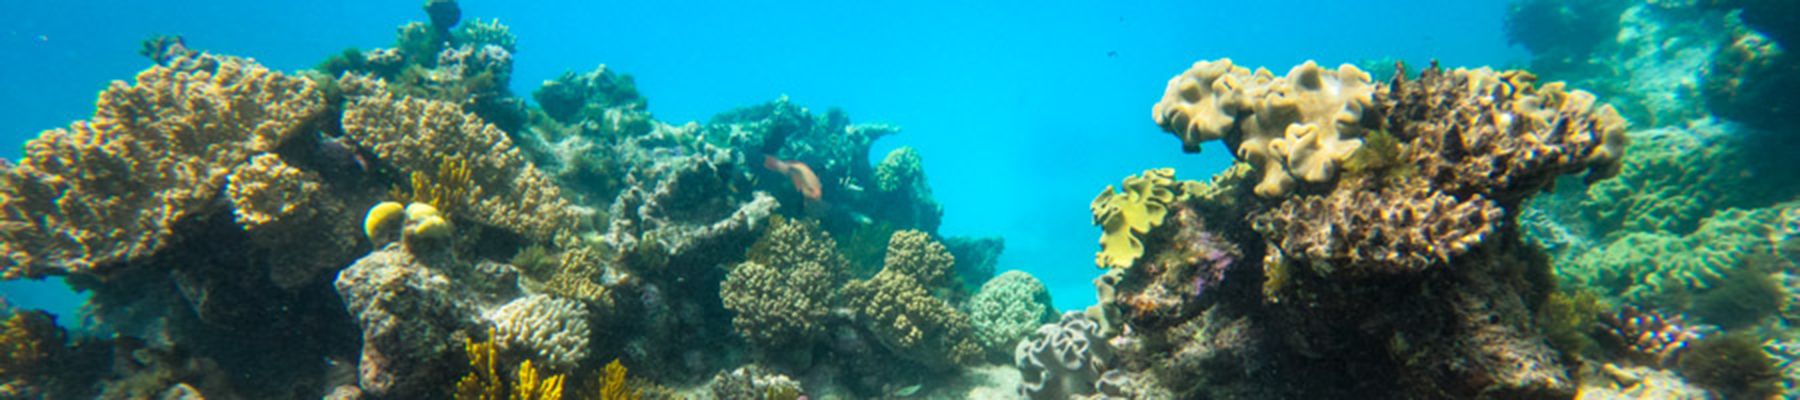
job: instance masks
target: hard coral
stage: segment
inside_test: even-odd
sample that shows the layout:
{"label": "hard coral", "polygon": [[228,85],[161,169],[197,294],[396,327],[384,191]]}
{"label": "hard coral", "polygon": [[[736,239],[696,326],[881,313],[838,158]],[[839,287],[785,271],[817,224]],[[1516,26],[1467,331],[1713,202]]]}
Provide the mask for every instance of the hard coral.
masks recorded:
{"label": "hard coral", "polygon": [[312,81],[283,75],[246,61],[227,59],[213,71],[179,72],[159,65],[138,74],[136,84],[115,82],[101,94],[93,119],[44,133],[26,144],[25,156],[17,165],[0,169],[0,269],[7,278],[34,277],[52,273],[105,273],[105,268],[144,257],[167,246],[175,235],[174,224],[215,209],[232,168],[261,153],[271,151],[308,127],[326,108]]}
{"label": "hard coral", "polygon": [[924,233],[916,231],[904,231],[893,235],[888,252],[887,265],[871,279],[852,281],[843,288],[842,295],[867,329],[884,345],[902,357],[939,369],[977,361],[982,353],[980,344],[975,341],[968,317],[943,300],[932,296],[928,283],[941,281],[954,262],[942,245],[930,241]]}
{"label": "hard coral", "polygon": [[1336,176],[1338,165],[1359,147],[1367,128],[1374,123],[1372,96],[1374,89],[1368,74],[1347,63],[1329,71],[1309,61],[1291,69],[1285,77],[1276,77],[1266,69],[1250,70],[1233,65],[1229,59],[1197,62],[1187,71],[1170,80],[1162,100],[1153,108],[1153,117],[1159,126],[1182,139],[1184,152],[1198,152],[1202,142],[1224,139],[1236,157],[1253,164],[1263,176],[1255,192],[1264,197],[1280,196],[1293,190],[1296,178],[1311,183],[1329,182]]}
{"label": "hard coral", "polygon": [[720,295],[726,308],[735,314],[732,319],[732,326],[755,347],[767,350],[781,350],[797,345],[803,346],[824,332],[824,324],[835,293],[848,269],[848,262],[835,251],[835,242],[813,221],[795,221],[772,216],[768,230],[751,248],[748,260],[732,268],[720,286]]}
{"label": "hard coral", "polygon": [[1010,350],[1020,341],[1056,315],[1048,290],[1036,277],[1021,271],[1008,271],[988,281],[966,304],[976,337],[991,353],[1003,353]]}
{"label": "hard coral", "polygon": [[[572,234],[584,225],[583,213],[570,205],[550,178],[529,162],[503,131],[462,110],[455,104],[394,95],[386,89],[387,85],[350,75],[339,82],[339,86],[356,88],[345,106],[342,122],[347,137],[376,156],[380,161],[407,172],[435,173],[448,170],[451,177],[468,176],[467,196],[444,199],[443,204],[457,213],[455,217],[503,229],[533,241],[555,243],[574,239]],[[459,159],[468,164],[442,168],[446,159]],[[451,182],[432,182],[439,185]]]}
{"label": "hard coral", "polygon": [[1702,338],[1701,332],[1693,326],[1687,325],[1680,316],[1667,316],[1654,310],[1643,310],[1630,306],[1625,306],[1615,313],[1601,315],[1600,321],[1605,333],[1625,354],[1631,361],[1650,366],[1668,366],[1673,364],[1689,344]]}

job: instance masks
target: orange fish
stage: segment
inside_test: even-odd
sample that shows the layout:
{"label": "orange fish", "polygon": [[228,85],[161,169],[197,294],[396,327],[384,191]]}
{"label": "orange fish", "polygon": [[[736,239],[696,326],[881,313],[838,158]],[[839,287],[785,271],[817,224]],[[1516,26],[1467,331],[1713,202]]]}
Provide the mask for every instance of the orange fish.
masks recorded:
{"label": "orange fish", "polygon": [[809,203],[816,203],[820,201],[822,196],[822,186],[815,173],[805,164],[799,161],[786,161],[778,159],[771,155],[764,154],[764,166],[768,169],[786,176],[790,178],[795,189],[801,193]]}

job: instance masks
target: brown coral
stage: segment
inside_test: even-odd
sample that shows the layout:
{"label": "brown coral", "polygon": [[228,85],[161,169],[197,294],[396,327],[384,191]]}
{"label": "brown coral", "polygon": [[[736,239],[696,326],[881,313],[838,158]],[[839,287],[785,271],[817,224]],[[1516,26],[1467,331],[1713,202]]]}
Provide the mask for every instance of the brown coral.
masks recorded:
{"label": "brown coral", "polygon": [[176,222],[212,210],[232,168],[259,153],[270,151],[303,129],[326,109],[312,81],[283,75],[246,61],[225,58],[215,70],[184,72],[156,66],[137,75],[135,85],[117,81],[101,93],[93,119],[46,132],[26,144],[25,156],[16,166],[0,168],[0,269],[6,278],[33,277],[51,273],[91,273],[154,253],[170,243]]}
{"label": "brown coral", "polygon": [[448,209],[457,210],[457,218],[504,229],[538,242],[570,241],[586,219],[562,195],[550,177],[532,165],[503,131],[462,110],[457,104],[394,95],[386,90],[384,84],[349,75],[338,84],[357,95],[345,104],[342,122],[346,135],[360,146],[369,150],[384,162],[408,172],[436,173],[445,158],[466,160],[470,182],[465,196],[447,201]]}
{"label": "brown coral", "polygon": [[[948,271],[953,260],[942,246],[916,246],[910,243],[926,234],[916,231],[903,231],[894,235],[890,242],[888,264],[871,279],[853,281],[846,285],[842,293],[850,308],[857,313],[867,329],[884,345],[903,357],[934,368],[942,368],[978,361],[983,354],[979,343],[975,341],[972,325],[968,317],[944,300],[933,297],[921,277],[911,275],[908,271]],[[917,261],[942,265],[902,265],[894,263]],[[919,251],[938,254],[894,254]]]}
{"label": "brown coral", "polygon": [[1314,268],[1327,269],[1320,273],[1345,272],[1359,273],[1421,271],[1433,265],[1442,265],[1478,244],[1491,233],[1505,213],[1498,205],[1477,195],[1467,200],[1460,200],[1419,184],[1373,191],[1340,190],[1324,196],[1312,195],[1286,201],[1277,208],[1257,217],[1254,226],[1288,257],[1311,261]]}
{"label": "brown coral", "polygon": [[270,280],[283,288],[297,288],[318,273],[342,266],[344,255],[350,254],[357,245],[354,220],[343,218],[345,207],[342,201],[326,191],[319,175],[287,165],[277,154],[269,153],[256,156],[233,170],[224,193],[233,206],[237,221],[249,235],[251,243],[258,248],[270,250]]}
{"label": "brown coral", "polygon": [[780,349],[791,345],[808,343],[811,339],[823,333],[835,290],[840,286],[849,262],[835,251],[836,244],[814,221],[791,221],[772,216],[769,229],[750,251],[749,260],[734,266],[720,285],[720,295],[726,308],[734,313],[732,323],[737,332],[752,344],[765,349]]}
{"label": "brown coral", "polygon": [[1400,73],[1391,84],[1380,87],[1376,96],[1388,130],[1402,142],[1402,164],[1419,166],[1417,173],[1431,180],[1436,188],[1462,198],[1479,193],[1508,207],[1548,186],[1560,175],[1586,171],[1589,183],[1616,175],[1627,141],[1625,120],[1609,105],[1597,105],[1594,95],[1580,90],[1566,90],[1561,82],[1536,86],[1536,77],[1526,72],[1458,69],[1446,71],[1434,66],[1423,71],[1418,79],[1409,81]]}
{"label": "brown coral", "polygon": [[1654,310],[1643,310],[1626,305],[1615,314],[1601,314],[1600,321],[1606,335],[1623,350],[1629,359],[1642,365],[1655,366],[1670,366],[1688,345],[1702,338],[1702,334],[1694,327],[1687,324],[1681,316],[1668,316]]}

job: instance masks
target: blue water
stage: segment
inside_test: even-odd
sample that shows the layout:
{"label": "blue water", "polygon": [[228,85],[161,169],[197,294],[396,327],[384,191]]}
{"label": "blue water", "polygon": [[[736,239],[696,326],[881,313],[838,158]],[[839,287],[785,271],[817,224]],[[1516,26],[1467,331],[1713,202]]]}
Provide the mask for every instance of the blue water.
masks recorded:
{"label": "blue water", "polygon": [[[894,1],[673,1],[655,2],[559,1],[509,2],[470,0],[461,2],[464,18],[497,18],[520,37],[512,89],[522,95],[564,71],[586,71],[601,63],[634,76],[657,118],[677,124],[785,95],[816,110],[841,106],[857,122],[891,122],[905,127],[904,134],[877,142],[875,157],[903,144],[921,151],[935,194],[946,210],[943,235],[1004,235],[1008,245],[999,268],[1027,270],[1051,286],[1057,307],[1070,310],[1093,303],[1097,229],[1091,226],[1087,204],[1102,187],[1149,167],[1174,166],[1182,177],[1203,179],[1231,159],[1217,143],[1200,155],[1182,155],[1174,138],[1158,131],[1148,116],[1167,79],[1198,60],[1230,56],[1241,65],[1284,68],[1310,58],[1328,64],[1392,57],[1418,63],[1434,57],[1447,65],[1510,65],[1526,57],[1522,50],[1508,47],[1500,26],[1505,4],[1502,0],[1322,2],[1298,1],[1008,1],[1004,2]],[[90,115],[94,94],[111,80],[127,79],[151,63],[136,54],[140,41],[156,34],[180,34],[195,48],[253,58],[275,69],[302,70],[343,49],[390,46],[396,25],[425,18],[415,1],[240,2],[236,1],[0,1],[0,89],[0,157],[17,158],[22,142],[40,132]],[[51,283],[3,282],[0,292],[12,304],[69,314],[78,300]]]}

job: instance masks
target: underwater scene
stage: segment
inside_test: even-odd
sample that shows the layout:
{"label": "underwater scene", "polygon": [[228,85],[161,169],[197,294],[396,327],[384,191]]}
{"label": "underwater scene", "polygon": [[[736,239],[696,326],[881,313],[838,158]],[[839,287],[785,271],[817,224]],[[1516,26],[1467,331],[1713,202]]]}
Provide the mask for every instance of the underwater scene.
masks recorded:
{"label": "underwater scene", "polygon": [[1800,399],[1800,260],[1800,123],[1800,54],[1800,2],[1791,0],[1151,1],[972,2],[490,1],[141,2],[0,0],[0,147],[0,399]]}

